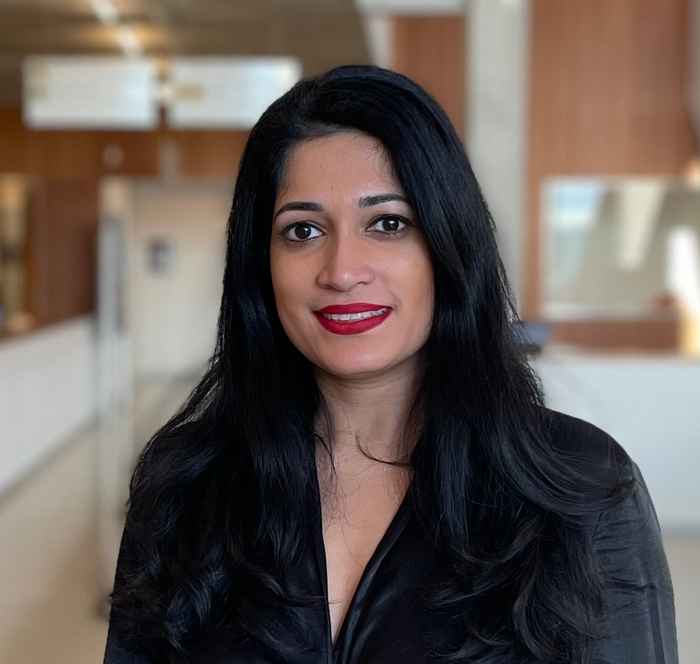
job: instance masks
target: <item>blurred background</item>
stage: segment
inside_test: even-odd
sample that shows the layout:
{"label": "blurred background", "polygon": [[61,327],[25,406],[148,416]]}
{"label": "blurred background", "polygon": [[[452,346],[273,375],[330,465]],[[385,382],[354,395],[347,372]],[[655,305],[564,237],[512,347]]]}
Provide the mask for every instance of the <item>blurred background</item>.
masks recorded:
{"label": "blurred background", "polygon": [[681,662],[699,662],[700,530],[700,213],[700,2],[687,0],[0,0],[0,533],[0,662],[75,664],[101,662],[106,634],[105,606],[112,583],[130,472],[140,448],[181,403],[203,372],[214,342],[225,247],[224,233],[238,163],[249,130],[263,109],[301,77],[346,63],[374,63],[406,73],[427,88],[445,108],[463,139],[496,221],[500,246],[550,407],[587,419],[612,434],[639,464],[655,502],[674,581]]}

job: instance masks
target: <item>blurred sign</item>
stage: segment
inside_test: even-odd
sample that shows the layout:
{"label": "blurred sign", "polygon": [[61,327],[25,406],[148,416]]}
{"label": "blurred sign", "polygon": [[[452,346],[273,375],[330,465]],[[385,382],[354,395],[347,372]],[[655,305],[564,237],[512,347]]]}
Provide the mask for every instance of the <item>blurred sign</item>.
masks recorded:
{"label": "blurred sign", "polygon": [[165,237],[153,237],[148,240],[147,250],[148,252],[148,264],[150,272],[154,274],[164,274],[171,271],[174,258],[174,252],[175,250],[173,241],[169,238]]}
{"label": "blurred sign", "polygon": [[147,59],[97,56],[30,56],[25,59],[23,67],[23,114],[25,125],[35,128],[63,128],[80,127],[95,128],[152,129],[158,125],[157,74],[155,62]]}
{"label": "blurred sign", "polygon": [[170,99],[165,98],[168,125],[178,128],[195,127],[222,127],[246,129],[252,127],[266,108],[300,79],[303,67],[298,59],[286,57],[176,57],[171,60],[169,83],[170,87]]}

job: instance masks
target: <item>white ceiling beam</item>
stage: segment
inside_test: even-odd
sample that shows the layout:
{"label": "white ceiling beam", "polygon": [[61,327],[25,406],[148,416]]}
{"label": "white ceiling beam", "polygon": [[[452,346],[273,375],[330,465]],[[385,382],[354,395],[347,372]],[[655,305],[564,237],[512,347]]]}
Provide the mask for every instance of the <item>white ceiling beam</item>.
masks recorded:
{"label": "white ceiling beam", "polygon": [[357,8],[361,13],[366,14],[411,15],[422,15],[420,16],[462,14],[466,12],[470,3],[469,0],[354,0]]}

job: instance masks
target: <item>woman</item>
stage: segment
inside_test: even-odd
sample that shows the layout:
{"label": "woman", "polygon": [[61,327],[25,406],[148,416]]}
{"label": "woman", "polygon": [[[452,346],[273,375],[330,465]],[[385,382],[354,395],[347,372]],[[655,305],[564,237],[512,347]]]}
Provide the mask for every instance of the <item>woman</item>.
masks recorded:
{"label": "woman", "polygon": [[517,318],[494,237],[494,226],[459,138],[438,104],[410,79],[374,66],[344,66],[298,84],[269,107],[251,132],[240,166],[231,213],[217,344],[207,372],[182,409],[149,441],[132,478],[128,513],[117,568],[105,662],[109,664],[277,662],[410,663],[425,662],[677,662],[673,592],[653,505],[637,466],[614,439],[591,424],[545,408],[538,379],[529,366],[515,335]]}

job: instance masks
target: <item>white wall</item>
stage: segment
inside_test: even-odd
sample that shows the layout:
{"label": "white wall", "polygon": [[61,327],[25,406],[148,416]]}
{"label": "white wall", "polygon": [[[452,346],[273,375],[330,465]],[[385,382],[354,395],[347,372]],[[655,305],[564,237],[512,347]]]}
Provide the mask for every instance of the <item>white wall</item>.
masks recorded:
{"label": "white wall", "polygon": [[527,210],[526,187],[527,183],[526,160],[526,122],[529,54],[528,38],[529,2],[525,0],[470,0],[467,4],[469,12],[467,95],[467,151],[497,226],[499,247],[517,303],[521,304],[522,292],[521,279],[525,237],[523,226]]}
{"label": "white wall", "polygon": [[[177,181],[171,184],[142,182],[134,185],[132,242],[130,249],[130,317],[135,377],[139,380],[145,377],[171,376],[196,370],[206,362],[214,347],[217,317],[221,298],[225,251],[225,229],[231,203],[232,187],[230,182]],[[154,273],[148,268],[147,251],[149,240],[154,237],[166,237],[175,244],[171,269],[165,273]]]}
{"label": "white wall", "polygon": [[6,340],[0,343],[0,492],[7,488],[34,465],[92,419],[96,411],[96,360],[94,322],[92,317],[86,316],[48,327],[29,336]]}
{"label": "white wall", "polygon": [[700,530],[700,483],[697,478],[700,467],[700,361],[678,357],[577,355],[551,355],[540,356],[533,364],[542,379],[548,406],[591,422],[614,437],[638,464],[645,478],[664,529]]}

